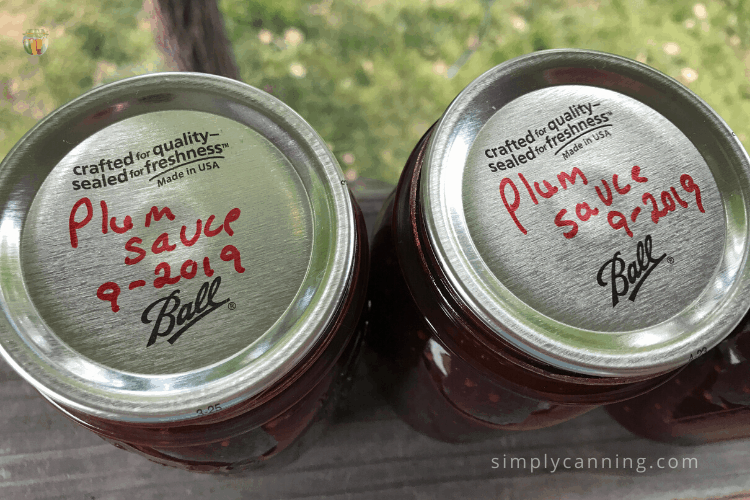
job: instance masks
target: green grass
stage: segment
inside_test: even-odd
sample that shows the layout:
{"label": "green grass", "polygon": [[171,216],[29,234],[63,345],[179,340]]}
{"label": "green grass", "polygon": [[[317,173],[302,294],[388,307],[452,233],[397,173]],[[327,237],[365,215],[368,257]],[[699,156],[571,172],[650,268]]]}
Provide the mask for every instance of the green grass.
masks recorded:
{"label": "green grass", "polygon": [[[293,107],[319,131],[351,178],[359,175],[394,182],[414,144],[462,88],[487,69],[508,59],[537,50],[569,47],[601,50],[642,61],[687,84],[726,120],[747,147],[750,143],[750,79],[750,0],[729,0],[704,2],[640,0],[461,1],[457,0],[325,1],[316,4],[295,0],[219,0],[243,80],[274,95]],[[108,2],[26,2],[22,12],[30,12],[25,27],[45,26],[52,32],[48,52],[40,57],[27,56],[18,40],[3,37],[0,70],[5,89],[0,109],[0,155],[5,155],[22,133],[44,114],[95,85],[134,74],[164,69],[139,2],[112,0]]]}

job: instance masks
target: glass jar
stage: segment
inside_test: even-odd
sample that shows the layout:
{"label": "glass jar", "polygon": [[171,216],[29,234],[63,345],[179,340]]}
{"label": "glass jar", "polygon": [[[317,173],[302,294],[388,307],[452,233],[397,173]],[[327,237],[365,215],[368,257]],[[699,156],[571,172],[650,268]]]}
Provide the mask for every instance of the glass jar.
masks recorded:
{"label": "glass jar", "polygon": [[630,398],[664,384],[686,363],[723,339],[748,309],[747,240],[748,158],[738,141],[709,107],[683,86],[647,66],[616,56],[586,50],[542,51],[504,63],[474,80],[456,99],[415,148],[395,190],[381,213],[373,241],[369,346],[377,354],[372,366],[399,414],[416,429],[447,442],[484,438],[494,430],[530,430],[560,423],[600,405]]}
{"label": "glass jar", "polygon": [[55,111],[24,136],[0,166],[1,294],[4,326],[0,331],[0,353],[35,388],[66,415],[118,446],[144,455],[158,463],[196,471],[235,471],[257,466],[286,450],[288,460],[312,434],[306,432],[323,424],[345,385],[361,344],[360,314],[364,303],[369,261],[364,219],[331,152],[303,118],[272,96],[236,81],[210,75],[171,73],[137,77],[97,88]]}
{"label": "glass jar", "polygon": [[708,352],[685,367],[680,373],[667,383],[648,393],[630,400],[608,406],[608,413],[627,429],[639,436],[659,441],[690,445],[750,437],[750,319],[746,317],[730,336]]}

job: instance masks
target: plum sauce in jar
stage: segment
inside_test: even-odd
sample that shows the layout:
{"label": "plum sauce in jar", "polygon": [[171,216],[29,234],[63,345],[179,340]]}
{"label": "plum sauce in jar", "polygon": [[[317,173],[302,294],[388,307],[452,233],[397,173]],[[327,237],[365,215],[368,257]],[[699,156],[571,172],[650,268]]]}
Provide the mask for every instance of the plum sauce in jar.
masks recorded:
{"label": "plum sauce in jar", "polygon": [[368,344],[374,352],[372,368],[397,412],[415,429],[447,442],[481,439],[498,430],[527,430],[555,425],[604,404],[625,400],[659,387],[689,361],[719,343],[742,318],[749,306],[748,228],[749,166],[747,155],[729,128],[707,105],[681,84],[642,64],[621,57],[591,51],[559,50],[534,53],[505,63],[483,74],[462,91],[412,152],[396,188],[380,215],[372,245]]}
{"label": "plum sauce in jar", "polygon": [[226,78],[191,73],[168,73],[132,78],[94,89],[46,117],[17,144],[0,166],[0,265],[2,269],[0,353],[24,378],[65,415],[119,447],[137,452],[156,462],[195,471],[222,472],[242,470],[293,458],[324,424],[351,373],[363,336],[359,320],[366,294],[369,252],[362,214],[348,190],[337,162],[323,141],[300,116],[269,94]]}
{"label": "plum sauce in jar", "polygon": [[679,444],[691,445],[750,437],[750,317],[746,317],[729,337],[681,370],[677,376],[656,389],[638,397],[608,406],[607,410],[614,419],[636,435],[654,440]]}

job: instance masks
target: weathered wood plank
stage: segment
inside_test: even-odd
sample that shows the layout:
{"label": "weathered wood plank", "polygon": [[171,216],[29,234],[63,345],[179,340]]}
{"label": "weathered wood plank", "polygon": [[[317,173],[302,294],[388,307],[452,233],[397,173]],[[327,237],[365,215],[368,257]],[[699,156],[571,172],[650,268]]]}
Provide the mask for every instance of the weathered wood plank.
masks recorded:
{"label": "weathered wood plank", "polygon": [[[113,447],[63,417],[2,361],[0,365],[0,499],[169,499],[210,498],[233,499],[309,499],[322,498],[342,500],[402,499],[595,499],[750,498],[750,461],[747,440],[694,447],[680,447],[654,443],[635,437],[612,421],[603,410],[597,410],[554,428],[522,433],[508,433],[484,442],[456,445],[438,442],[414,432],[391,411],[368,378],[365,366],[361,366],[350,396],[318,443],[293,463],[279,471],[259,471],[244,477],[218,477],[169,469]],[[641,473],[631,468],[563,469],[529,470],[531,458],[543,459],[545,453],[549,459],[582,458],[602,459],[643,458],[645,470]],[[370,225],[388,189],[382,185],[366,190],[362,205]],[[656,462],[660,458],[697,458],[697,468],[658,469]],[[526,458],[527,467],[493,467],[493,457],[501,466],[503,457]]]}

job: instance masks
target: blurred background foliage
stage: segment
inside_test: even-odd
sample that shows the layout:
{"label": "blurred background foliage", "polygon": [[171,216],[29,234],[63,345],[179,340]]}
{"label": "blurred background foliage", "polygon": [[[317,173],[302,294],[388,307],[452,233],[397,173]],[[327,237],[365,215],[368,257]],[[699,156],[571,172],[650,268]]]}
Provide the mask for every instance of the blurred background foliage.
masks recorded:
{"label": "blurred background foliage", "polygon": [[[316,4],[299,0],[218,0],[243,81],[260,88],[286,102],[312,124],[329,144],[349,179],[362,176],[395,182],[412,147],[462,88],[487,69],[510,58],[537,50],[569,47],[601,50],[645,62],[687,85],[713,107],[727,121],[748,148],[750,134],[750,0],[675,1],[647,0],[324,0]],[[17,140],[42,116],[92,87],[129,76],[174,68],[154,41],[152,11],[149,1],[106,0],[5,2],[0,2],[0,79],[4,88],[0,105],[0,156],[4,156]],[[28,56],[20,43],[25,29],[39,27],[50,30],[49,47],[44,56]]]}

